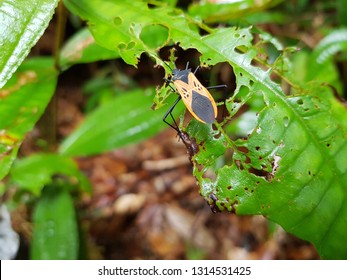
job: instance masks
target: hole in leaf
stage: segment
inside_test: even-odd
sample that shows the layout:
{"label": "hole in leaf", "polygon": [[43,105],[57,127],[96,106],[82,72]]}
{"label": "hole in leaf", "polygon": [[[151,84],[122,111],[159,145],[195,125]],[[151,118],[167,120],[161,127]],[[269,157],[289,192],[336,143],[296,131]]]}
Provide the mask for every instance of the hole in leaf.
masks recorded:
{"label": "hole in leaf", "polygon": [[[259,65],[258,61],[254,58],[252,59],[250,64],[253,66],[258,67]],[[263,72],[263,70],[259,69],[260,72]]]}
{"label": "hole in leaf", "polygon": [[120,50],[124,50],[126,48],[126,44],[122,43],[120,43],[119,42],[118,47]]}
{"label": "hole in leaf", "polygon": [[198,172],[202,172],[204,169],[204,165],[196,163],[196,167],[198,171]]}
{"label": "hole in leaf", "polygon": [[279,51],[278,47],[276,47],[273,43],[267,42],[268,43],[264,43],[263,46],[266,51],[267,55],[267,61],[269,64],[273,64],[280,55],[281,53],[281,51]]}
{"label": "hole in leaf", "polygon": [[269,180],[270,176],[270,173],[264,170],[265,169],[261,170],[253,168],[250,168],[248,169],[249,173],[256,175],[256,176],[266,178],[264,179]]}
{"label": "hole in leaf", "polygon": [[232,213],[236,213],[236,207],[238,204],[238,202],[239,201],[235,200],[236,201],[231,204],[231,208],[230,212]]}
{"label": "hole in leaf", "polygon": [[238,46],[240,47],[234,48],[234,50],[235,52],[242,55],[243,54],[244,54],[243,50],[242,52],[240,48],[242,48],[242,46]]}
{"label": "hole in leaf", "polygon": [[253,86],[254,82],[251,78],[249,81],[249,85],[252,86]]}
{"label": "hole in leaf", "polygon": [[239,38],[240,36],[240,34],[239,33],[235,33],[234,36],[234,38]]}
{"label": "hole in leaf", "polygon": [[296,103],[299,105],[303,105],[303,100],[301,98],[297,100]]}
{"label": "hole in leaf", "polygon": [[141,32],[140,37],[144,44],[151,48],[156,49],[161,47],[164,45],[168,38],[168,30],[165,26],[158,24],[154,25],[148,25],[142,28]]}
{"label": "hole in leaf", "polygon": [[254,148],[258,151],[261,149],[260,146],[257,146]]}
{"label": "hole in leaf", "polygon": [[113,24],[116,26],[118,26],[122,24],[122,19],[119,17],[115,17],[113,20]]}
{"label": "hole in leaf", "polygon": [[290,120],[288,116],[285,116],[283,119],[284,126],[287,127],[289,124],[289,120]]}
{"label": "hole in leaf", "polygon": [[134,48],[136,44],[134,41],[132,41],[128,43],[127,48],[128,50]]}
{"label": "hole in leaf", "polygon": [[167,13],[169,16],[173,16],[174,17],[178,16],[182,14],[183,13],[179,11],[181,10],[176,9]]}
{"label": "hole in leaf", "polygon": [[326,146],[327,147],[329,148],[331,145],[330,143],[327,143]]}
{"label": "hole in leaf", "polygon": [[[220,133],[218,133],[214,135],[213,138],[217,140],[223,135]],[[214,128],[215,130],[218,128]]]}

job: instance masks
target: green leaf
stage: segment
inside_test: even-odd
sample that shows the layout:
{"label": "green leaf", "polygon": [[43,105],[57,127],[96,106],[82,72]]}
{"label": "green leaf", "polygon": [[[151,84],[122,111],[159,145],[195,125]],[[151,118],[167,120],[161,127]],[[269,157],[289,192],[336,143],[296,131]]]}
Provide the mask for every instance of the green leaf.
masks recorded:
{"label": "green leaf", "polygon": [[[227,108],[232,116],[255,95],[263,97],[263,106],[259,110],[256,125],[248,138],[235,141],[224,131],[229,125],[225,119],[226,126],[215,123],[217,130],[208,130],[204,124],[193,122],[188,126],[188,133],[199,143],[199,150],[194,157],[195,161],[194,174],[200,183],[201,193],[212,206],[213,210],[230,211],[240,214],[261,214],[278,223],[288,231],[313,243],[323,258],[347,258],[347,245],[341,244],[341,238],[347,234],[347,206],[346,199],[347,165],[347,119],[346,110],[334,97],[329,87],[313,83],[304,89],[297,88],[292,96],[286,96],[278,85],[270,79],[270,72],[251,65],[256,53],[251,44],[253,38],[247,29],[229,29],[222,29],[201,39],[202,43],[196,48],[203,54],[200,60],[214,64],[223,61],[228,61],[234,69],[237,85],[234,96],[227,101]],[[223,167],[216,168],[219,158],[225,154],[233,154],[232,158],[228,159]],[[214,176],[207,176],[214,169]]]}
{"label": "green leaf", "polygon": [[109,50],[102,47],[95,43],[93,36],[87,28],[83,28],[71,37],[62,48],[60,53],[59,60],[60,67],[65,70],[69,67],[74,64],[83,63],[88,63],[103,60],[118,58],[119,56],[118,52]]}
{"label": "green leaf", "polygon": [[29,2],[25,1],[7,0],[0,1],[0,43],[1,47],[0,58],[0,88],[7,82],[28,54],[30,50],[35,44],[41,36],[46,28],[53,14],[59,0],[34,0]]}
{"label": "green leaf", "polygon": [[78,256],[79,241],[77,224],[73,201],[65,185],[64,189],[59,186],[53,185],[47,186],[35,208],[33,215],[33,233],[31,249],[31,259],[42,260],[75,260]]}
{"label": "green leaf", "polygon": [[261,12],[265,10],[280,4],[284,0],[262,0],[258,1],[252,0],[240,0],[238,1],[234,1],[230,3],[212,3],[204,1],[195,3],[190,6],[188,11],[191,16],[196,17],[202,18],[206,23],[212,23],[231,20],[233,19],[242,18],[246,16],[257,12]]}
{"label": "green leaf", "polygon": [[77,185],[84,191],[91,192],[91,186],[88,180],[79,170],[76,164],[72,159],[56,154],[36,154],[16,161],[10,172],[11,178],[11,182],[17,185],[21,189],[31,192],[39,196],[44,186],[52,183],[55,177],[59,176],[65,179],[71,185]]}
{"label": "green leaf", "polygon": [[334,61],[332,60],[326,60],[322,63],[318,63],[316,54],[306,50],[302,50],[291,55],[291,61],[292,65],[290,70],[287,74],[287,76],[290,80],[303,87],[312,81],[320,81],[334,87],[338,92],[343,93],[340,77]]}
{"label": "green leaf", "polygon": [[26,133],[30,131],[43,113],[53,94],[56,86],[57,78],[57,72],[53,66],[53,60],[49,58],[35,58],[27,61],[20,67],[16,73],[8,82],[4,88],[0,90],[0,151],[1,155],[0,166],[0,179],[6,175],[12,163],[16,156],[19,147]]}
{"label": "green leaf", "polygon": [[[122,1],[74,0],[65,0],[64,2],[69,10],[87,20],[90,29],[97,43],[106,48],[117,51],[125,62],[132,65],[136,65],[141,54],[145,52],[152,57],[159,63],[162,64],[156,53],[156,49],[167,43],[171,39],[174,41],[179,41],[184,45],[193,46],[198,43],[199,38],[197,27],[189,22],[180,10],[176,10],[169,6],[165,5],[149,8],[146,2],[126,0]],[[149,36],[155,38],[150,44]],[[167,33],[169,37],[165,38]],[[192,40],[194,37],[196,41]]]}
{"label": "green leaf", "polygon": [[314,50],[314,55],[318,64],[323,64],[328,60],[329,60],[340,51],[347,51],[347,28],[342,28],[338,30],[335,30],[328,35],[323,39],[321,40]]}
{"label": "green leaf", "polygon": [[339,24],[342,26],[347,26],[347,20],[346,16],[347,12],[347,6],[345,0],[337,0],[336,3],[336,8],[339,21]]}
{"label": "green leaf", "polygon": [[[150,110],[153,103],[154,89],[141,90],[140,89],[129,92],[122,93],[111,102],[102,105],[87,117],[80,127],[61,143],[60,152],[65,155],[81,156],[95,154],[107,151],[140,141],[155,135],[167,126],[163,123],[162,118],[165,112],[168,108],[164,107],[156,111]],[[181,103],[175,111],[175,115],[180,113],[184,109]],[[172,95],[171,101],[177,95]]]}
{"label": "green leaf", "polygon": [[[233,68],[237,85],[234,95],[225,102],[230,115],[220,124],[215,122],[213,126],[200,123],[194,120],[188,125],[185,143],[195,163],[194,174],[200,183],[201,193],[210,204],[213,210],[232,211],[241,214],[261,214],[283,226],[286,230],[314,243],[323,258],[347,258],[347,245],[341,244],[341,238],[347,234],[345,198],[347,175],[346,110],[333,96],[330,89],[322,84],[324,76],[301,87],[284,75],[288,65],[283,65],[285,71],[276,74],[290,84],[291,95],[285,95],[279,85],[270,79],[271,69],[265,71],[261,68],[254,66],[262,63],[261,59],[256,57],[258,49],[252,45],[254,39],[249,29],[224,28],[212,29],[186,15],[182,11],[166,6],[151,6],[139,1],[120,1],[114,2],[65,0],[69,9],[86,19],[97,42],[107,48],[119,50],[121,56],[127,63],[135,65],[141,53],[145,52],[166,68],[157,55],[154,46],[147,46],[140,37],[144,27],[150,25],[161,25],[168,29],[168,41],[178,43],[183,49],[194,48],[201,54],[201,64],[206,65],[214,65],[221,62],[228,62]],[[261,106],[251,106],[256,118],[253,122],[253,127],[246,127],[251,132],[246,139],[234,140],[233,136],[228,134],[231,120],[242,115],[243,109],[248,107],[254,99],[262,99]],[[168,94],[167,90],[161,89],[155,99],[158,108]],[[199,27],[210,35],[200,36]],[[283,64],[287,63],[285,59],[279,59]]]}

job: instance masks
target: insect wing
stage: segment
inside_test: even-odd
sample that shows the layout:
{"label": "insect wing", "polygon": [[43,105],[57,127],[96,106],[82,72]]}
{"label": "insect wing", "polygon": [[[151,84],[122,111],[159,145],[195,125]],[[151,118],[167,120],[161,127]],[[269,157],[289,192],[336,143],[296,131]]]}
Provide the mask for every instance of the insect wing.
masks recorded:
{"label": "insect wing", "polygon": [[191,107],[192,97],[192,90],[190,86],[186,83],[181,80],[175,80],[173,82],[178,92],[181,96],[185,104],[188,109]]}
{"label": "insect wing", "polygon": [[213,98],[209,92],[198,80],[193,73],[190,73],[188,77],[188,83],[191,88],[192,94],[192,103],[191,107],[195,115],[204,122],[208,123],[212,123],[217,116],[217,108],[215,102]]}
{"label": "insect wing", "polygon": [[194,111],[192,107],[193,93],[192,89],[190,85],[180,80],[176,80],[175,79],[174,84],[178,92],[181,96],[184,103],[186,107],[193,116],[195,118],[201,122],[206,123],[206,121],[205,121],[198,116]]}

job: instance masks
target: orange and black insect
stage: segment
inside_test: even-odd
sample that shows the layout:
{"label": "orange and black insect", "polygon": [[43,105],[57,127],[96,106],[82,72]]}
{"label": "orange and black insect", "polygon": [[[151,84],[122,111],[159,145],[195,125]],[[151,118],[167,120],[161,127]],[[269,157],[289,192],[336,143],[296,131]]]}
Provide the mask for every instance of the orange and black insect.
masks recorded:
{"label": "orange and black insect", "polygon": [[[180,95],[164,116],[163,119],[164,122],[176,130],[179,131],[178,127],[172,115],[172,112],[179,101],[182,99],[186,107],[195,119],[203,123],[213,123],[217,115],[217,107],[215,102],[213,98],[207,89],[212,88],[226,87],[226,85],[221,85],[208,87],[204,87],[198,80],[195,75],[199,67],[193,72],[188,67],[188,62],[185,70],[174,69],[172,72],[172,76],[171,79],[165,79],[169,84],[173,83],[175,87],[179,94]],[[167,115],[170,115],[176,126],[175,127],[166,121]]]}

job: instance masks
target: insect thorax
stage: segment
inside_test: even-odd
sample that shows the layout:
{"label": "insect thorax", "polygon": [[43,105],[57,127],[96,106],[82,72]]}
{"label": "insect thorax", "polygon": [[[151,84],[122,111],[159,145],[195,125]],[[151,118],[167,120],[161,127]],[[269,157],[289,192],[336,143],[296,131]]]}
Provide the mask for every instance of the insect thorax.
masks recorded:
{"label": "insect thorax", "polygon": [[178,69],[174,69],[172,72],[172,81],[179,80],[184,81],[182,82],[188,83],[188,76],[190,72],[191,74],[191,69],[180,70]]}

